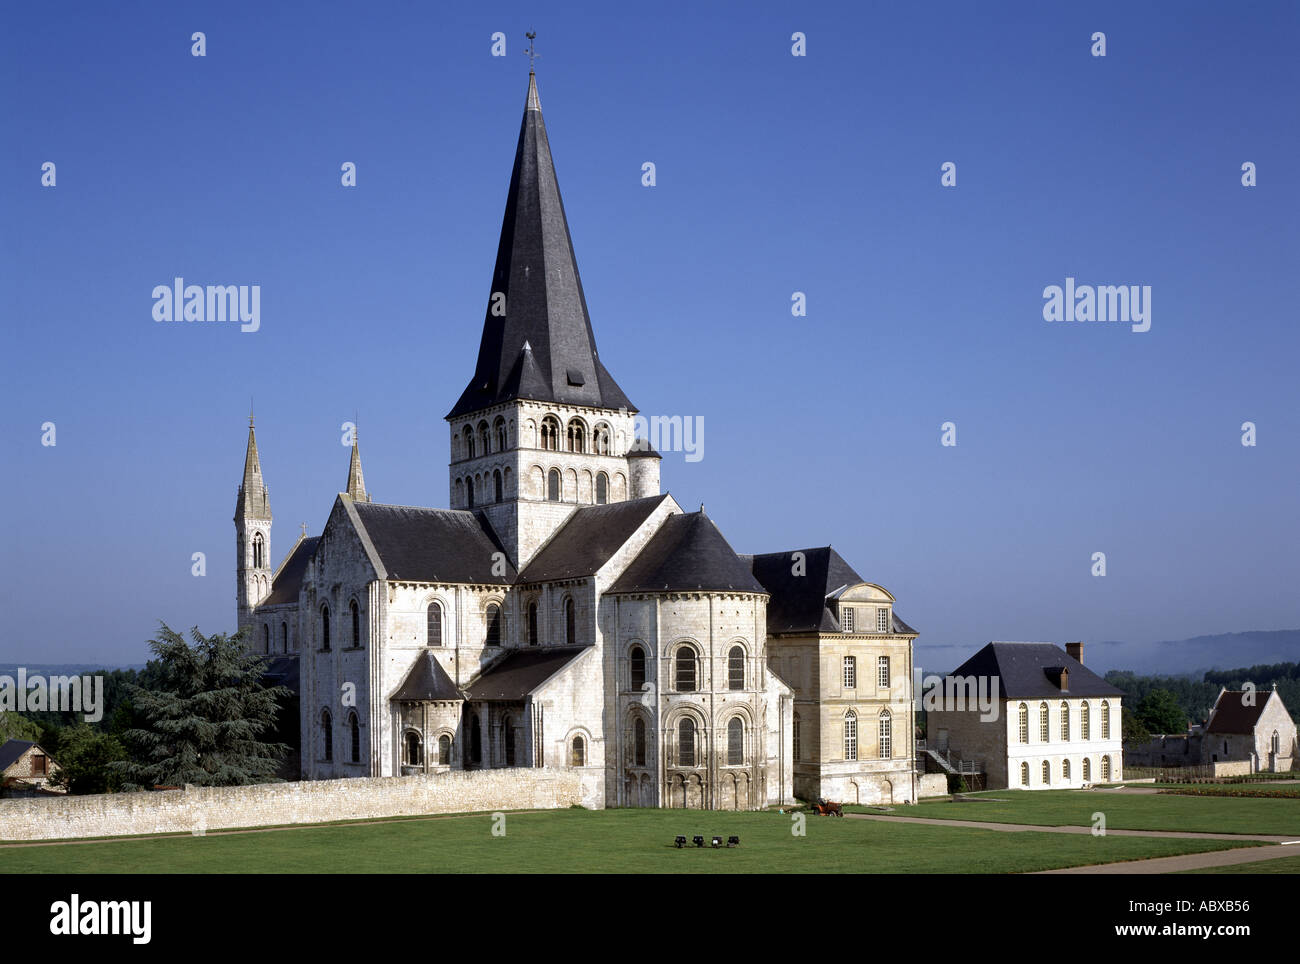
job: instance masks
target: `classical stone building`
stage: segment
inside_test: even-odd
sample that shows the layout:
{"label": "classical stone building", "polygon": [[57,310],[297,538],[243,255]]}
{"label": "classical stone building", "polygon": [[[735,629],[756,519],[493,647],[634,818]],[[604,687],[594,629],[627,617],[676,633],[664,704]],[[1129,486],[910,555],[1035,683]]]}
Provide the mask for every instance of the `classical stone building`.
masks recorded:
{"label": "classical stone building", "polygon": [[1067,643],[1065,649],[1050,643],[990,642],[945,679],[945,693],[973,693],[986,686],[995,713],[987,720],[976,705],[945,705],[943,709],[927,711],[928,745],[949,758],[975,762],[986,777],[986,788],[1056,789],[1122,780],[1121,691],[1082,665],[1082,643]]}
{"label": "classical stone building", "polygon": [[[338,494],[321,535],[299,538],[277,570],[269,569],[271,511],[252,426],[236,508],[239,620],[254,651],[299,656],[304,779],[394,775],[496,767],[589,767],[603,774],[607,806],[749,808],[791,803],[796,790],[834,793],[865,799],[913,799],[899,772],[910,769],[911,630],[893,616],[891,595],[859,578],[830,550],[807,550],[820,575],[792,582],[774,574],[793,554],[740,558],[702,509],[689,513],[660,488],[660,456],[635,436],[636,408],[599,359],[551,157],[535,81],[531,73],[475,373],[447,416],[450,436],[449,510],[373,503],[354,442],[346,491]],[[839,754],[849,712],[861,714],[860,759]],[[862,660],[862,683],[846,689],[840,679],[840,651]],[[799,654],[786,673],[817,667],[795,690],[781,678],[787,651]],[[793,768],[797,691],[801,713],[799,785]],[[816,608],[806,625],[784,614]],[[858,631],[844,622],[853,609],[861,613]],[[833,662],[835,684],[820,675]]]}
{"label": "classical stone building", "polygon": [[1207,721],[1200,747],[1202,764],[1222,762],[1249,761],[1252,771],[1285,772],[1295,768],[1300,752],[1297,743],[1297,728],[1275,688],[1267,692],[1221,690]]}

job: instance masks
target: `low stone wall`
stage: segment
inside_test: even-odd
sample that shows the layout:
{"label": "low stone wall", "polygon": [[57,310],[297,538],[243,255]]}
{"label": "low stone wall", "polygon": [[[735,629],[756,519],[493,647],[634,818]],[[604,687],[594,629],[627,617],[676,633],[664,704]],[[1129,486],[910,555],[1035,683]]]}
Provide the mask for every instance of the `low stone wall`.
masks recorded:
{"label": "low stone wall", "polygon": [[939,773],[927,773],[919,777],[918,784],[918,796],[921,798],[937,796],[943,796],[948,794],[947,774]]}
{"label": "low stone wall", "polygon": [[450,772],[430,775],[309,781],[222,788],[187,787],[182,790],[0,800],[0,840],[32,840],[181,832],[194,833],[206,830],[457,812],[564,808],[577,804],[592,809],[603,809],[603,770],[521,768]]}
{"label": "low stone wall", "polygon": [[1244,776],[1249,775],[1253,772],[1251,762],[1247,761],[1232,761],[1216,762],[1209,764],[1213,777]]}

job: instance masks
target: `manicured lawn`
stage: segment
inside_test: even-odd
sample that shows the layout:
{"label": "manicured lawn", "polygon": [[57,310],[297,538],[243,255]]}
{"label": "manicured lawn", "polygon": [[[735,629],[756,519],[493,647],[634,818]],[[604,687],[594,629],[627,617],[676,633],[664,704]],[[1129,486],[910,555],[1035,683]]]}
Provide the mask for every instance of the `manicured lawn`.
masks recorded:
{"label": "manicured lawn", "polygon": [[1184,874],[1300,874],[1300,855],[1293,857],[1248,863],[1178,872]]}
{"label": "manicured lawn", "polygon": [[1094,813],[1104,813],[1108,829],[1157,830],[1290,835],[1300,837],[1300,801],[1287,799],[1204,797],[1168,794],[1131,795],[1086,791],[1005,791],[987,791],[977,796],[1000,799],[960,803],[944,801],[926,802],[893,811],[897,814],[909,816],[1053,826],[1092,826]]}
{"label": "manicured lawn", "polygon": [[[645,810],[511,812],[507,816],[505,837],[493,837],[490,815],[268,831],[27,847],[0,847],[0,873],[259,873],[654,872],[796,873],[801,872],[904,873],[1015,872],[1224,849],[1233,842],[1005,832],[808,816],[805,837],[793,837],[791,816],[774,813],[718,813]],[[738,835],[742,845],[735,849],[675,849],[672,838],[677,834]]]}

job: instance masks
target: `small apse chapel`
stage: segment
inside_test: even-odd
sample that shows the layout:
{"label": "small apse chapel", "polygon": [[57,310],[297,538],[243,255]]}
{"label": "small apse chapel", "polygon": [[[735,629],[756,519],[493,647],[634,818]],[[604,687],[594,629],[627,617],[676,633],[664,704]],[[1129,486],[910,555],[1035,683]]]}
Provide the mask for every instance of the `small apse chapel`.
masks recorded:
{"label": "small apse chapel", "polygon": [[380,504],[371,500],[354,442],[346,490],[338,494],[321,535],[300,537],[274,572],[270,563],[271,510],[252,424],[236,509],[238,621],[252,651],[298,658],[302,779],[431,774],[454,768],[581,767],[603,771],[607,806],[752,809],[820,795],[865,802],[914,800],[911,681],[913,631],[894,615],[892,595],[862,579],[829,548],[739,557],[703,510],[688,512],[660,488],[660,456],[633,436],[635,407],[599,358],[555,174],[534,76],[531,71],[489,300],[474,376],[450,411],[449,509]]}

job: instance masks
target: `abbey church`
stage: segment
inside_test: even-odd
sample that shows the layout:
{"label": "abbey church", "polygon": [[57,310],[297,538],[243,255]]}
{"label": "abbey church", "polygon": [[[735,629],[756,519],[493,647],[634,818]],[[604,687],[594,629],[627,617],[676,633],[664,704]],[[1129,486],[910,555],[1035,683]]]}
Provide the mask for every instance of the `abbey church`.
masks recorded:
{"label": "abbey church", "polygon": [[534,76],[531,72],[477,362],[468,384],[450,411],[449,509],[390,505],[371,499],[354,442],[347,479],[319,536],[301,536],[274,571],[270,565],[272,514],[252,424],[236,506],[238,622],[252,651],[296,658],[301,704],[301,779],[309,780],[513,767],[591,768],[603,775],[606,806],[754,809],[821,797],[862,803],[915,801],[912,681],[914,631],[895,613],[893,595],[861,577],[830,547],[740,556],[702,509],[689,513],[660,486],[660,455],[633,431],[638,410],[599,358],[557,181]]}

